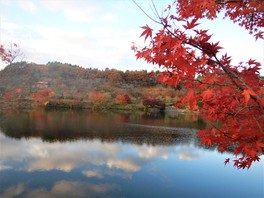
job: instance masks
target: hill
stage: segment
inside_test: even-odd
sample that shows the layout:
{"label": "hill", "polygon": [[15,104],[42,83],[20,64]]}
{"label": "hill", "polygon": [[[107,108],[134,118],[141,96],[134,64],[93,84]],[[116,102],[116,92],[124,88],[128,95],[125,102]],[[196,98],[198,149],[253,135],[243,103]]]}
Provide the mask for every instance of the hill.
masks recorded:
{"label": "hill", "polygon": [[179,93],[172,88],[165,88],[158,83],[156,77],[150,77],[147,71],[127,71],[125,72],[113,69],[109,69],[101,70],[89,68],[84,68],[74,65],[57,62],[50,62],[45,65],[32,63],[20,62],[9,65],[0,71],[0,104],[2,109],[13,108],[31,108],[37,106],[43,106],[48,102],[59,106],[62,104],[69,104],[73,105],[76,104],[90,108],[111,108],[117,104],[122,104],[122,102],[117,102],[115,98],[119,95],[128,95],[131,105],[141,105],[144,98],[153,98],[161,100],[168,104],[176,102]]}

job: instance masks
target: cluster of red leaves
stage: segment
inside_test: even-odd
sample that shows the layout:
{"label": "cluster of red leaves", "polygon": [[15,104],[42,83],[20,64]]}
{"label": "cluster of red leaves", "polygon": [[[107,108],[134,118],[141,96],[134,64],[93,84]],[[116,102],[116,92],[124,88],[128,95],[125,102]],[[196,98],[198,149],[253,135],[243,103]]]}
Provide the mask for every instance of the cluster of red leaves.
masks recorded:
{"label": "cluster of red leaves", "polygon": [[[158,80],[167,85],[176,87],[179,83],[184,82],[184,86],[188,91],[186,95],[181,96],[179,105],[183,105],[188,104],[191,110],[197,108],[197,103],[200,102],[202,106],[200,111],[202,116],[211,123],[211,127],[198,133],[202,144],[209,145],[217,145],[220,152],[228,151],[232,150],[235,156],[234,165],[239,168],[250,168],[253,161],[259,161],[259,156],[264,154],[264,79],[259,76],[260,63],[250,59],[248,62],[237,65],[231,65],[231,58],[226,55],[219,55],[219,50],[223,49],[218,43],[211,42],[211,35],[208,34],[208,30],[204,30],[198,29],[198,20],[202,18],[214,19],[221,10],[225,11],[225,15],[235,22],[244,27],[252,33],[257,32],[256,38],[264,38],[260,30],[264,25],[263,19],[264,1],[246,1],[234,3],[229,3],[226,1],[218,5],[215,0],[193,0],[191,1],[179,0],[165,10],[166,17],[160,17],[160,21],[156,21],[161,25],[161,29],[155,32],[148,26],[144,26],[141,36],[145,36],[145,42],[148,41],[149,45],[142,48],[133,46],[137,58],[143,59],[149,63],[156,64],[163,70]],[[175,9],[175,13],[171,14],[173,6]],[[229,162],[228,158],[225,163]]]}
{"label": "cluster of red leaves", "polygon": [[21,51],[20,46],[15,43],[10,42],[7,47],[2,44],[0,44],[0,53],[1,61],[5,64],[9,64],[14,62],[14,60],[20,57],[22,60],[24,55]]}
{"label": "cluster of red leaves", "polygon": [[13,91],[7,92],[4,94],[4,99],[8,102],[12,100],[13,99],[17,99],[17,97],[21,94],[22,90],[21,88],[15,88]]}
{"label": "cluster of red leaves", "polygon": [[11,54],[6,50],[2,44],[0,46],[0,53],[1,61],[5,63],[9,63],[11,59]]}
{"label": "cluster of red leaves", "polygon": [[118,104],[122,105],[131,104],[131,100],[128,94],[119,94],[117,95],[116,95],[115,99],[115,103]]}
{"label": "cluster of red leaves", "polygon": [[165,109],[165,103],[162,101],[158,99],[152,98],[147,98],[143,100],[142,104],[146,107],[155,107],[161,109]]}
{"label": "cluster of red leaves", "polygon": [[174,2],[174,3],[179,14],[178,16],[180,20],[191,19],[192,17],[201,19],[202,18],[206,18],[211,20],[216,18],[221,11],[224,11],[225,17],[229,19],[248,30],[250,34],[254,34],[256,39],[260,38],[264,38],[263,25],[264,27],[264,1],[262,0],[219,0],[193,0],[189,1],[183,0],[178,0]]}
{"label": "cluster of red leaves", "polygon": [[45,100],[50,97],[56,94],[55,93],[55,92],[52,91],[48,89],[43,89],[45,90],[41,90],[35,93],[34,96],[35,101],[38,102],[43,103],[45,105],[47,104]]}
{"label": "cluster of red leaves", "polygon": [[5,93],[4,97],[6,101],[10,101],[11,97],[11,93],[10,92],[6,92],[8,93]]}

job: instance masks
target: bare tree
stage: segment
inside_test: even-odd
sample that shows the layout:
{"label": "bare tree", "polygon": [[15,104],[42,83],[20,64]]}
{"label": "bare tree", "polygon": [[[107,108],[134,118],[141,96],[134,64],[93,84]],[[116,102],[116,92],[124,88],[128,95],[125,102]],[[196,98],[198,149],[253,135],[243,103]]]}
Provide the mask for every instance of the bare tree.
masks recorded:
{"label": "bare tree", "polygon": [[1,61],[7,64],[10,64],[15,62],[16,61],[23,61],[25,57],[24,53],[21,50],[20,46],[18,44],[11,42],[10,42],[6,45],[0,44],[0,51]]}

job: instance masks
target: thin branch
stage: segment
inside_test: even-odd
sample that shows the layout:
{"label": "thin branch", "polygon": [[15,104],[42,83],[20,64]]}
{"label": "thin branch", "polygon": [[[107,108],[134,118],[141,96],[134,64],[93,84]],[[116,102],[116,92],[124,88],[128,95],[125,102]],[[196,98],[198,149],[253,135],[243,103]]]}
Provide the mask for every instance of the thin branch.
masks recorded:
{"label": "thin branch", "polygon": [[154,22],[160,24],[162,24],[160,22],[154,19],[144,11],[144,9],[134,0],[132,0],[137,7],[150,19]]}
{"label": "thin branch", "polygon": [[[242,91],[244,90],[243,87],[242,87],[238,84],[236,82],[232,76],[231,75],[231,74],[235,76],[237,76],[232,72],[227,68],[227,67],[223,65],[217,57],[215,53],[213,56],[215,58],[216,62],[223,70],[228,76],[232,82],[238,89]],[[205,53],[207,52],[202,51]]]}
{"label": "thin branch", "polygon": [[153,1],[154,0],[151,0],[153,8],[152,10],[153,12],[160,21],[162,19],[159,14]]}
{"label": "thin branch", "polygon": [[253,114],[253,117],[257,124],[261,132],[264,133],[264,131],[261,126],[259,122]]}
{"label": "thin branch", "polygon": [[221,86],[228,87],[226,86],[230,87],[233,85],[231,84],[221,84],[216,82],[212,83],[208,83],[201,81],[197,79],[193,80],[196,81],[200,83],[201,84],[209,85],[214,86],[214,85],[219,86]]}

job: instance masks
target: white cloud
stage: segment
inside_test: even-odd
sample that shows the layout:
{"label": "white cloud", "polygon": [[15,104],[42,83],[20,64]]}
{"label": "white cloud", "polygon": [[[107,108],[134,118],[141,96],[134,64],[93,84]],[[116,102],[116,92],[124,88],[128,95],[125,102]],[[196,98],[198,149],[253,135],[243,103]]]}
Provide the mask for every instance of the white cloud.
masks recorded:
{"label": "white cloud", "polygon": [[[131,42],[137,38],[139,31],[131,30],[124,31],[108,27],[95,27],[90,29],[82,30],[66,28],[63,29],[38,25],[39,26],[22,26],[12,23],[4,23],[3,28],[7,31],[2,33],[3,40],[7,40],[10,39],[19,44],[22,50],[25,53],[27,62],[34,62],[44,64],[50,61],[57,61],[75,64],[86,67],[97,67],[102,70],[106,67],[112,67],[119,66],[119,69],[131,69],[127,67],[130,66],[135,65],[136,61],[133,53],[131,50]],[[125,66],[128,68],[121,68]]]}
{"label": "white cloud", "polygon": [[51,0],[43,0],[42,3],[47,9],[54,11],[62,11],[65,17],[69,20],[75,22],[90,22],[98,17],[98,13],[101,11],[97,1],[87,0],[86,1],[80,0],[71,1]]}
{"label": "white cloud", "polygon": [[[77,22],[89,22],[93,19],[91,19],[92,17],[85,12],[83,11],[81,11],[77,9],[73,9],[71,10],[64,10],[64,13],[66,17],[67,18],[72,21]],[[88,11],[87,11],[88,13],[90,12]]]}
{"label": "white cloud", "polygon": [[15,23],[9,22],[4,18],[1,19],[1,34],[3,33],[2,31],[13,30],[18,30],[23,28],[24,27],[20,25]]}
{"label": "white cloud", "polygon": [[111,13],[108,13],[104,14],[102,18],[104,19],[102,20],[109,22],[118,21],[118,18],[115,14]]}
{"label": "white cloud", "polygon": [[[1,42],[10,41],[10,40],[19,44],[26,57],[26,61],[44,64],[50,61],[57,61],[75,64],[85,67],[95,67],[101,69],[108,67],[124,70],[145,69],[151,70],[156,68],[141,60],[136,60],[134,53],[131,50],[132,41],[142,45],[143,39],[138,39],[142,29],[138,27],[148,23],[153,24],[131,1],[122,1],[110,2],[89,0],[85,1],[81,0],[70,1],[54,0],[44,0],[36,2],[29,0],[20,0],[20,6],[29,11],[37,13],[33,16],[40,17],[29,21],[22,13],[19,22],[6,14],[1,17]],[[215,34],[216,41],[221,40],[220,44],[227,49],[222,52],[226,52],[234,57],[234,61],[246,60],[252,57],[262,62],[262,67],[264,62],[263,52],[264,48],[263,42],[259,41],[256,45],[252,40],[248,41],[246,32],[241,42],[240,33],[233,34],[234,24],[230,24],[219,20],[220,25],[216,26],[214,22],[207,25],[205,22],[205,28],[210,27],[211,33]],[[140,3],[144,10],[151,13],[149,0],[145,0]],[[7,3],[3,2],[2,5],[10,9],[10,13],[17,12],[11,2]],[[167,2],[156,2],[158,11],[167,6]],[[2,63],[0,70],[4,67]],[[159,28],[155,24],[154,28]],[[40,13],[45,13],[45,15],[39,14]]]}
{"label": "white cloud", "polygon": [[37,9],[37,6],[30,0],[18,0],[19,5],[26,11],[28,11],[32,13],[36,13]]}
{"label": "white cloud", "polygon": [[[35,5],[42,7],[37,7],[38,11],[47,12],[45,18],[41,18],[37,24],[27,24],[29,21],[25,21],[27,25],[18,24],[17,21],[7,21],[2,25],[1,36],[3,40],[10,40],[19,44],[26,57],[26,61],[44,64],[50,61],[57,61],[75,64],[85,67],[92,67],[101,69],[110,68],[114,68],[124,70],[146,69],[146,63],[142,61],[137,61],[131,49],[132,42],[138,40],[141,31],[138,24],[134,29],[135,21],[129,20],[133,18],[133,12],[129,9],[133,3],[118,1],[116,3],[96,1],[85,1],[81,0],[71,1],[67,1],[63,3],[59,0],[44,0]],[[49,16],[54,14],[58,17],[64,16],[67,20],[62,21],[55,26],[52,20]],[[48,20],[48,24],[41,23]],[[0,69],[4,68],[1,64]],[[128,16],[132,18],[125,18]]]}

